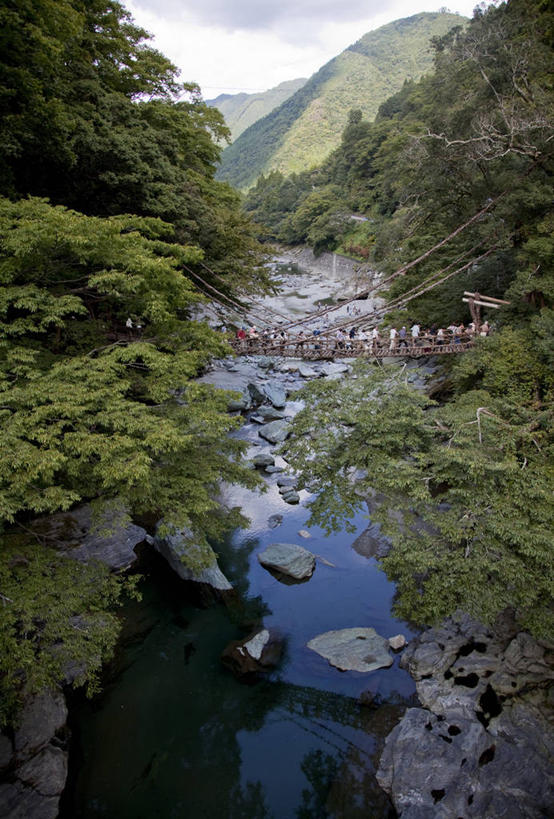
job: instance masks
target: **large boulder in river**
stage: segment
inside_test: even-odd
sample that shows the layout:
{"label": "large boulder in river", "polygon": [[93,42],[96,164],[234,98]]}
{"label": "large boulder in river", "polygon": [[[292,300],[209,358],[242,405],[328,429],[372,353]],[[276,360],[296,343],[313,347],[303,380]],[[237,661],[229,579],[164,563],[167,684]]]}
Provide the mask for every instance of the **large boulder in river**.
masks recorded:
{"label": "large boulder in river", "polygon": [[232,586],[219,568],[215,554],[209,547],[200,544],[195,540],[191,531],[185,528],[172,531],[164,531],[167,527],[158,526],[158,530],[154,539],[154,545],[156,549],[167,561],[173,570],[184,580],[207,585],[216,591],[221,592],[232,591]]}
{"label": "large boulder in river", "polygon": [[459,611],[438,626],[424,632],[406,648],[399,664],[414,676],[421,708],[410,709],[388,737],[377,774],[378,781],[390,795],[397,811],[403,817],[508,817],[512,819],[548,816],[554,801],[554,730],[551,723],[554,685],[554,653],[551,645],[539,642],[506,621],[491,629]]}
{"label": "large boulder in river", "polygon": [[315,556],[310,552],[299,545],[279,542],[270,544],[264,551],[258,554],[258,559],[261,565],[275,572],[297,580],[305,580],[311,577],[315,568]]}
{"label": "large boulder in river", "polygon": [[284,407],[286,403],[286,393],[283,387],[279,384],[274,382],[270,382],[262,384],[254,382],[250,382],[247,389],[253,403],[257,405],[262,404],[268,401],[274,408],[280,409]]}
{"label": "large boulder in river", "polygon": [[273,382],[262,385],[262,392],[273,407],[279,409],[285,407],[287,395],[284,388],[280,384]]}
{"label": "large boulder in river", "polygon": [[259,431],[260,436],[271,443],[275,444],[283,442],[289,435],[292,428],[291,424],[284,420],[276,420],[262,426]]}
{"label": "large boulder in river", "polygon": [[224,650],[221,656],[222,661],[238,678],[262,672],[266,672],[278,664],[282,650],[282,641],[280,637],[266,629],[261,629],[244,640],[240,641],[232,641]]}
{"label": "large boulder in river", "polygon": [[260,406],[257,410],[257,415],[261,418],[266,422],[276,420],[281,420],[285,417],[282,411],[272,406]]}
{"label": "large boulder in river", "polygon": [[108,566],[111,570],[116,571],[127,569],[136,561],[135,547],[146,539],[146,531],[120,515],[119,510],[107,508],[95,517],[89,504],[85,504],[68,511],[38,519],[33,522],[33,529],[47,541],[52,540],[58,548],[70,557],[84,563],[97,560]]}
{"label": "large boulder in river", "polygon": [[393,659],[389,652],[388,641],[382,637],[372,628],[366,628],[358,627],[326,632],[312,639],[307,644],[309,648],[328,660],[330,664],[342,671],[352,670],[362,672],[368,672],[392,665]]}

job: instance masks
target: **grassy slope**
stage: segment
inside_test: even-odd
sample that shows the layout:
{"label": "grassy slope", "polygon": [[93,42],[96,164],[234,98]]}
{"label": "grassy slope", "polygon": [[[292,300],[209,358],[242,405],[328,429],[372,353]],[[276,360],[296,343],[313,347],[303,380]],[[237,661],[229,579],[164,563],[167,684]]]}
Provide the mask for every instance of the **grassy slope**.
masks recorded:
{"label": "grassy slope", "polygon": [[417,78],[431,69],[432,56],[428,41],[434,36],[441,36],[454,26],[464,24],[465,18],[452,14],[422,13],[387,25],[369,33],[321,68],[303,87],[277,108],[247,129],[234,144],[225,149],[218,177],[242,189],[248,188],[260,174],[276,168],[288,173],[306,169],[320,162],[338,145],[350,108],[361,108],[366,117],[372,118],[383,101],[400,89],[406,78]]}
{"label": "grassy slope", "polygon": [[250,94],[243,93],[232,95],[223,94],[212,100],[207,101],[208,105],[218,108],[225,118],[227,124],[231,131],[233,141],[237,139],[240,134],[255,122],[268,114],[275,108],[280,105],[306,83],[306,77],[293,80],[286,81],[265,92]]}

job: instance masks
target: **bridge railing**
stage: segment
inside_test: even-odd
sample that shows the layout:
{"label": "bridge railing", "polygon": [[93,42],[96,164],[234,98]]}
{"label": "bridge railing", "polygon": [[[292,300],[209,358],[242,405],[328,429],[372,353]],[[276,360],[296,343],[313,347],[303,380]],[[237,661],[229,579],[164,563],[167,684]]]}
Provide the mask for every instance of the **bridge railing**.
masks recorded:
{"label": "bridge railing", "polygon": [[316,337],[304,339],[290,338],[282,340],[259,337],[231,340],[230,344],[238,355],[260,355],[310,359],[357,358],[418,357],[431,355],[461,353],[474,346],[474,337],[467,334],[447,337],[443,340],[437,340],[436,336],[427,335],[421,336],[415,341],[411,339],[396,339],[393,347],[387,339],[376,342],[371,340],[363,341],[352,339],[339,340],[335,338],[323,337]]}

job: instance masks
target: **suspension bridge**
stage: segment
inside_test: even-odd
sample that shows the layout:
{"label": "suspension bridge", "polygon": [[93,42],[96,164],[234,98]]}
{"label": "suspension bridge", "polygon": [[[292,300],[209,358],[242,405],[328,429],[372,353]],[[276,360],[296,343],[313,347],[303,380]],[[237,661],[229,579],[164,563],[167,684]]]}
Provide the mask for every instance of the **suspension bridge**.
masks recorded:
{"label": "suspension bridge", "polygon": [[[481,307],[497,309],[510,302],[465,290],[463,301],[468,304],[472,320],[470,328],[461,327],[404,338],[374,339],[371,332],[390,311],[404,310],[411,301],[439,286],[456,275],[468,272],[502,247],[502,241],[494,242],[486,248],[487,240],[482,238],[474,245],[465,249],[445,267],[433,273],[413,287],[374,312],[356,317],[342,317],[330,324],[328,315],[357,301],[371,297],[386,289],[396,278],[403,275],[433,254],[489,212],[506,193],[502,192],[494,199],[490,199],[485,206],[438,243],[376,284],[339,303],[297,319],[293,319],[265,305],[252,303],[245,306],[211,284],[197,272],[185,267],[211,301],[219,305],[227,315],[237,314],[240,325],[245,320],[258,329],[246,336],[230,339],[230,344],[237,355],[263,355],[309,359],[413,357],[464,353],[474,346],[476,337],[488,334],[488,325],[481,323]],[[202,264],[212,279],[224,282],[223,278]],[[292,328],[300,328],[296,336],[291,334]],[[322,320],[326,325],[322,330]]]}
{"label": "suspension bridge", "polygon": [[366,358],[381,359],[391,357],[405,357],[414,358],[427,356],[462,353],[473,347],[475,343],[474,338],[468,335],[456,336],[453,340],[437,341],[436,336],[419,336],[417,343],[412,344],[410,338],[405,344],[399,343],[391,349],[389,343],[385,341],[381,344],[351,339],[342,342],[332,338],[318,336],[313,339],[298,340],[293,338],[284,341],[270,340],[262,338],[231,339],[230,343],[236,355],[258,355],[297,358],[308,360],[328,360],[348,358]]}

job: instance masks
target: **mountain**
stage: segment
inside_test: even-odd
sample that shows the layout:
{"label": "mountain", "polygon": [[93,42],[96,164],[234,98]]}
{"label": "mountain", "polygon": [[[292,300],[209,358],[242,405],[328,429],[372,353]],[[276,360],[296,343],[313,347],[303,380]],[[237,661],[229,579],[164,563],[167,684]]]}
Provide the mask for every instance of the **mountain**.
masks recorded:
{"label": "mountain", "polygon": [[380,104],[402,87],[405,79],[417,79],[432,68],[433,55],[430,44],[431,38],[445,35],[452,27],[466,24],[466,18],[446,12],[419,14],[393,22],[367,34],[319,69],[302,87],[275,109],[245,130],[237,140],[223,151],[218,177],[241,189],[249,188],[260,174],[276,169],[286,173],[303,171],[323,161],[339,143],[351,109],[360,108],[365,119],[373,119]]}
{"label": "mountain", "polygon": [[258,120],[264,117],[286,100],[306,83],[306,78],[293,79],[295,80],[286,81],[267,91],[253,94],[241,93],[232,95],[222,94],[215,99],[206,101],[207,106],[218,108],[223,115],[230,130],[233,141],[237,139],[246,129]]}

